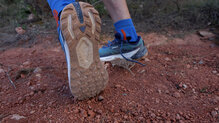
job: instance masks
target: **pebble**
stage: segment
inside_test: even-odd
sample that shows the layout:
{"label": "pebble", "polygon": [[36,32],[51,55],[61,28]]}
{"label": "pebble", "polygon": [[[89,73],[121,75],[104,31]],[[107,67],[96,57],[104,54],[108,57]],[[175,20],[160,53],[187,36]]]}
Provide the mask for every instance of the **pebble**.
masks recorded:
{"label": "pebble", "polygon": [[157,104],[160,102],[160,99],[156,98],[155,101]]}
{"label": "pebble", "polygon": [[145,119],[145,118],[141,116],[139,117],[138,118],[139,121],[144,121]]}
{"label": "pebble", "polygon": [[124,119],[128,119],[128,116],[126,115],[125,114]]}
{"label": "pebble", "polygon": [[79,109],[77,108],[72,111],[76,114],[79,113]]}
{"label": "pebble", "polygon": [[36,112],[34,110],[29,113],[32,114]]}
{"label": "pebble", "polygon": [[170,93],[169,90],[166,90],[165,93],[168,94]]}
{"label": "pebble", "polygon": [[188,68],[188,69],[192,67],[188,64],[188,65],[185,66]]}
{"label": "pebble", "polygon": [[176,114],[176,120],[180,120],[181,118],[179,114]]}
{"label": "pebble", "polygon": [[22,98],[23,97],[18,97],[18,101],[20,101]]}
{"label": "pebble", "polygon": [[212,117],[216,117],[217,115],[217,111],[212,111],[211,113]]}
{"label": "pebble", "polygon": [[35,69],[33,72],[35,73],[38,73],[42,71],[43,70],[39,67],[38,67],[36,68]]}
{"label": "pebble", "polygon": [[22,64],[24,65],[30,65],[30,61],[27,61]]}
{"label": "pebble", "polygon": [[159,89],[158,88],[158,93],[161,94],[163,92]]}
{"label": "pebble", "polygon": [[98,101],[103,101],[104,99],[104,97],[103,96],[99,96],[98,99]]}
{"label": "pebble", "polygon": [[34,91],[31,91],[29,95],[32,96],[34,95]]}
{"label": "pebble", "polygon": [[17,120],[23,119],[27,117],[25,117],[17,114],[13,114],[10,119]]}
{"label": "pebble", "polygon": [[199,64],[204,64],[204,62],[205,61],[201,60],[200,59]]}
{"label": "pebble", "polygon": [[149,115],[153,118],[155,118],[157,116],[153,113],[152,113]]}
{"label": "pebble", "polygon": [[115,85],[115,88],[121,88],[121,85]]}
{"label": "pebble", "polygon": [[150,59],[146,58],[143,60],[146,62],[150,62]]}
{"label": "pebble", "polygon": [[217,71],[215,70],[211,72],[214,74],[217,74]]}
{"label": "pebble", "polygon": [[26,31],[21,27],[16,27],[15,30],[18,34],[23,35]]}
{"label": "pebble", "polygon": [[27,82],[27,86],[31,86],[31,82]]}
{"label": "pebble", "polygon": [[87,117],[87,112],[84,110],[82,110],[81,113],[84,118]]}
{"label": "pebble", "polygon": [[184,121],[183,120],[179,120],[179,123],[184,123]]}
{"label": "pebble", "polygon": [[171,59],[167,57],[164,59],[167,61],[171,61]]}
{"label": "pebble", "polygon": [[142,70],[138,73],[144,73],[145,71],[146,70]]}
{"label": "pebble", "polygon": [[0,74],[5,72],[4,71],[3,69],[0,69]]}
{"label": "pebble", "polygon": [[188,87],[186,86],[188,85],[184,84],[181,86],[185,89]]}
{"label": "pebble", "polygon": [[98,114],[102,114],[104,112],[101,110],[97,110],[96,114],[97,113]]}
{"label": "pebble", "polygon": [[91,110],[88,110],[88,116],[92,118],[94,118],[95,117],[95,113]]}
{"label": "pebble", "polygon": [[41,78],[41,74],[36,74],[36,77]]}
{"label": "pebble", "polygon": [[180,98],[181,97],[180,93],[176,92],[172,95],[176,98]]}

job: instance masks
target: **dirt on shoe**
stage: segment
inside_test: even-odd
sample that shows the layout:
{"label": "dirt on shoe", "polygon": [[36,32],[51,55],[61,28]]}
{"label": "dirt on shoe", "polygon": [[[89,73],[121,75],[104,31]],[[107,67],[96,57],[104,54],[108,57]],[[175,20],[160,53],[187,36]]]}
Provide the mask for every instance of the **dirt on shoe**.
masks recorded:
{"label": "dirt on shoe", "polygon": [[81,100],[88,99],[97,95],[102,91],[103,91],[106,86],[108,82],[108,74],[100,60],[98,49],[98,44],[100,36],[101,28],[101,20],[98,12],[94,9],[92,5],[82,2],[76,2],[66,6],[62,11],[60,19],[62,33],[65,39],[64,46],[68,68],[68,72],[69,82],[70,89],[73,95],[76,99]]}

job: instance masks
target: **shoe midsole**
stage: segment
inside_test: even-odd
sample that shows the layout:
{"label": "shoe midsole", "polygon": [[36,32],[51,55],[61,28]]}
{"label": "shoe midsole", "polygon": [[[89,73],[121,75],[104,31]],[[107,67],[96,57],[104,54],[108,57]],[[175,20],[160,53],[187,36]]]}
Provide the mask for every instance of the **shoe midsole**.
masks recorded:
{"label": "shoe midsole", "polygon": [[[112,61],[116,59],[124,59],[121,54],[115,54],[117,55],[113,55],[102,57],[99,59],[102,61]],[[137,49],[127,53],[123,53],[124,57],[128,58],[129,59],[130,58],[137,53],[140,49],[141,48],[137,48]]]}

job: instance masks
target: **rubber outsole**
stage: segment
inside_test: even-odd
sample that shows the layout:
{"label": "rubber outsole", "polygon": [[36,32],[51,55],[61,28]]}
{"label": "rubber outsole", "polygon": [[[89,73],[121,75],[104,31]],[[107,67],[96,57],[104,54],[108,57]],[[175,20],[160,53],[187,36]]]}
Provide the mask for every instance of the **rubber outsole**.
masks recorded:
{"label": "rubber outsole", "polygon": [[[79,2],[79,5],[76,6],[72,4],[67,5],[63,10],[61,14],[60,20],[61,26],[61,30],[65,40],[65,49],[68,68],[69,84],[71,92],[76,99],[81,100],[87,99],[93,97],[97,95],[102,91],[103,91],[107,84],[109,79],[108,74],[104,67],[104,66],[100,60],[98,49],[98,42],[100,37],[101,27],[101,20],[98,12],[94,9],[92,5],[83,2]],[[83,22],[82,24],[81,17],[79,15],[83,15]],[[81,9],[82,14],[78,14],[79,9]]]}

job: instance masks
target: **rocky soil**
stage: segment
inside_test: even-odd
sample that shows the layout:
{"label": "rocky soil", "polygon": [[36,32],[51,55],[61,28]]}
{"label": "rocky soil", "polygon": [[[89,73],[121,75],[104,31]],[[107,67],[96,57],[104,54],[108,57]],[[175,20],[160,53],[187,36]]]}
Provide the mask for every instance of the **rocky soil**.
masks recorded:
{"label": "rocky soil", "polygon": [[[139,61],[147,65],[146,66],[136,65],[131,69],[132,73],[126,69],[106,63],[110,78],[109,83],[105,90],[99,95],[88,100],[80,101],[74,100],[69,90],[67,79],[67,72],[64,54],[54,34],[49,34],[43,37],[38,36],[34,46],[25,48],[19,47],[11,48],[0,52],[0,123],[15,122],[95,122],[99,123],[106,122],[112,122],[116,123],[123,122],[141,122],[166,123],[177,122],[181,123],[192,122],[204,122],[215,123],[219,122],[219,46],[210,41],[199,36],[195,33],[187,34],[180,38],[176,33],[171,32],[165,35],[154,33],[140,33],[145,41],[149,48],[149,55]],[[103,37],[104,40],[111,37]]]}

